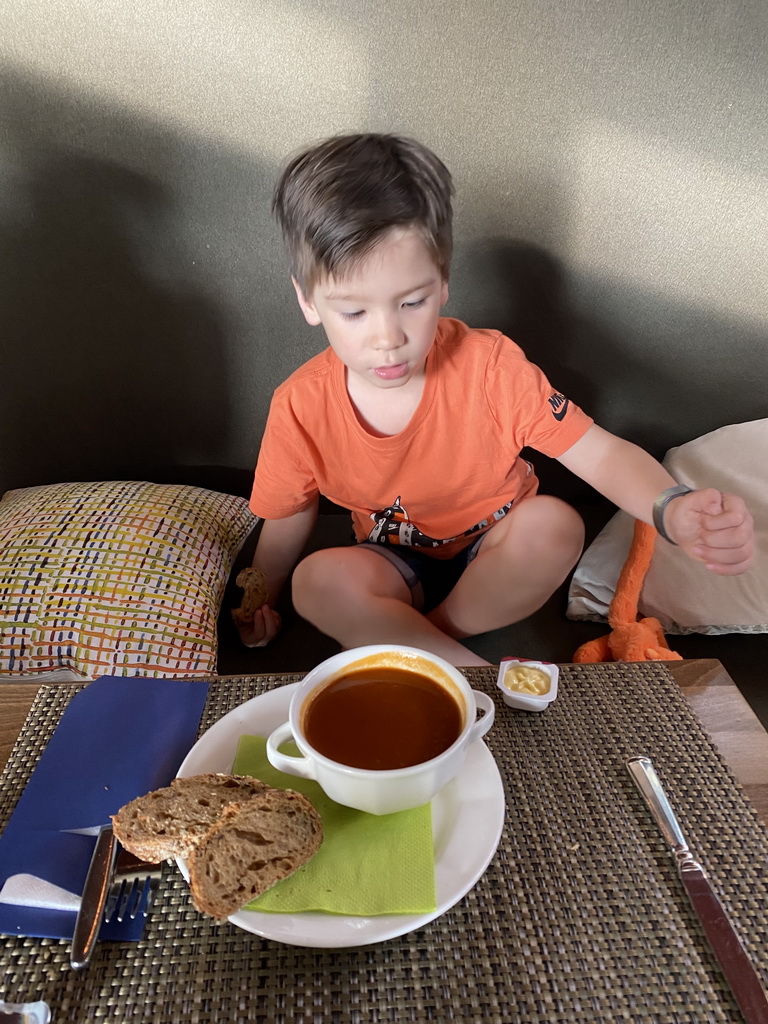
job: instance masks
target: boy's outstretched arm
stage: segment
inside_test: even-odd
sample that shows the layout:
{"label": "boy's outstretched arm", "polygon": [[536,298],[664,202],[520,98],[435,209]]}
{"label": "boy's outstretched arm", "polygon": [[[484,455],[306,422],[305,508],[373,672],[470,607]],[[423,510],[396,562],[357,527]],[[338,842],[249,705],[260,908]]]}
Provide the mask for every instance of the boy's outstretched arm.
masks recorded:
{"label": "boy's outstretched arm", "polygon": [[281,619],[274,606],[283,587],[310,536],[317,518],[318,499],[313,504],[304,510],[284,519],[264,520],[252,564],[262,570],[267,578],[268,602],[255,612],[253,622],[250,626],[238,627],[241,640],[249,647],[266,646],[280,631]]}
{"label": "boy's outstretched arm", "polygon": [[[664,527],[670,539],[695,560],[703,562],[708,569],[721,575],[737,575],[749,569],[754,559],[754,530],[752,518],[741,498],[707,487],[675,498],[664,509]],[[633,517],[653,524],[653,503],[661,492],[677,483],[655,459],[641,448],[593,424],[586,434],[559,458],[560,462]]]}

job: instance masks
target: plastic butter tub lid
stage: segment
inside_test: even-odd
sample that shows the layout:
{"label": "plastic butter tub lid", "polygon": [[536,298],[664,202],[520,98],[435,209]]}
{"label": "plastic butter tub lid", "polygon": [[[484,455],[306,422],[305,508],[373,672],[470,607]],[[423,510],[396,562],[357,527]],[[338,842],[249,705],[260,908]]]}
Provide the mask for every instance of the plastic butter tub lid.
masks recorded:
{"label": "plastic butter tub lid", "polygon": [[33,1003],[17,1004],[0,1001],[0,1024],[49,1024],[51,1017],[48,1005],[44,1002],[40,1001]]}
{"label": "plastic butter tub lid", "polygon": [[523,710],[534,711],[544,711],[557,697],[559,671],[557,666],[550,663],[513,658],[503,659],[500,665],[497,684],[507,705]]}

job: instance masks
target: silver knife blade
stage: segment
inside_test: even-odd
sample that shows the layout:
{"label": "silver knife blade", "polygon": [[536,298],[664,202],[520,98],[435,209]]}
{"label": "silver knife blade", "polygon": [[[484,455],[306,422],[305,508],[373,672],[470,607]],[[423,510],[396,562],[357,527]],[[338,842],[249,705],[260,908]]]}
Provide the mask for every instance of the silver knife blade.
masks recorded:
{"label": "silver knife blade", "polygon": [[75,924],[70,960],[73,969],[82,969],[89,961],[101,926],[104,907],[106,902],[113,873],[118,845],[113,833],[112,825],[102,828],[97,839],[83,890],[80,909]]}
{"label": "silver knife blade", "polygon": [[675,857],[682,882],[685,889],[744,1018],[750,1024],[768,1024],[768,996],[754,967],[701,865],[693,857],[650,758],[639,756],[627,759],[628,769]]}

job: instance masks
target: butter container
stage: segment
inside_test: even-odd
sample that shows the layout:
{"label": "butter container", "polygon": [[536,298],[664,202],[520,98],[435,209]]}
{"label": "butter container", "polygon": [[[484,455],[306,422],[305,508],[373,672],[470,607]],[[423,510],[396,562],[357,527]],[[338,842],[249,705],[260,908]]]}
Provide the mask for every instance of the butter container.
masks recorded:
{"label": "butter container", "polygon": [[0,1001],[0,1024],[49,1024],[51,1018],[50,1009],[45,1002],[39,1001],[34,1003],[14,1004]]}
{"label": "butter container", "polygon": [[505,703],[514,708],[530,711],[544,711],[557,696],[559,671],[556,665],[539,661],[533,661],[515,658],[509,658],[501,660],[497,682]]}

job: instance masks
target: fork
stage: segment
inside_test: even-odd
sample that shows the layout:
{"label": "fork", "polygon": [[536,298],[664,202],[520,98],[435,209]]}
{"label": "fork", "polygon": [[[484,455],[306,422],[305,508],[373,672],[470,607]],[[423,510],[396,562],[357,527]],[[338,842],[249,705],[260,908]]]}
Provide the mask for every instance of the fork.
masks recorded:
{"label": "fork", "polygon": [[70,962],[75,970],[86,966],[91,957],[102,921],[109,922],[114,916],[120,923],[127,917],[133,920],[140,913],[146,918],[152,896],[159,886],[162,870],[162,864],[141,861],[124,849],[115,838],[111,826],[105,826],[99,833],[84,887],[80,910],[75,924]]}
{"label": "fork", "polygon": [[103,920],[107,923],[114,917],[121,923],[125,918],[135,919],[138,914],[147,917],[152,897],[159,888],[162,872],[162,864],[143,861],[118,845],[119,851],[104,910]]}

